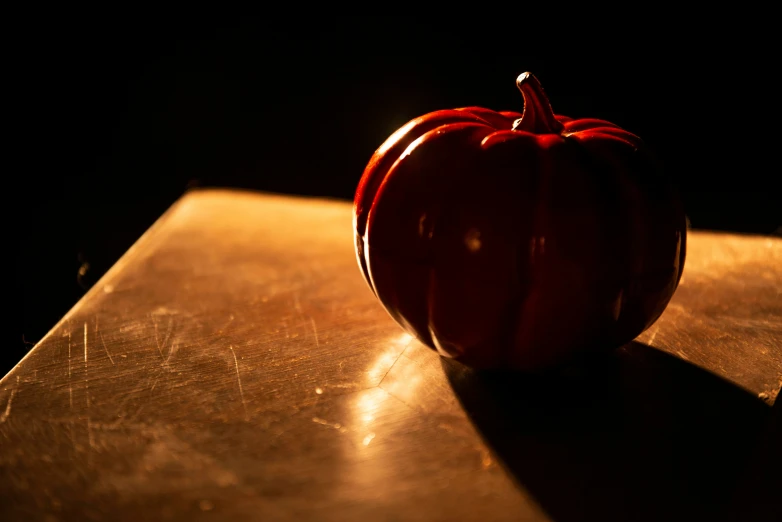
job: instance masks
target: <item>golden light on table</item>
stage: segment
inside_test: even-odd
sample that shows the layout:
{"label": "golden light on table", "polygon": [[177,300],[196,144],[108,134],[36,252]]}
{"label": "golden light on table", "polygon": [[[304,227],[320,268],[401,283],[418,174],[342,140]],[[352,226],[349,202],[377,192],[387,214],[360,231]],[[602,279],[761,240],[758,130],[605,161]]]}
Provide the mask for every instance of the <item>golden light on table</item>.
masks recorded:
{"label": "golden light on table", "polygon": [[[359,274],[352,245],[350,203],[217,190],[191,192],[171,208],[0,383],[0,497],[0,520],[73,519],[151,520],[206,515],[215,520],[362,520],[370,518],[409,520],[561,520],[570,495],[592,490],[581,511],[585,514],[611,511],[600,480],[612,480],[614,498],[635,499],[623,508],[636,515],[644,504],[662,506],[675,500],[664,465],[683,444],[697,453],[700,444],[680,437],[664,423],[685,414],[697,420],[706,409],[726,422],[709,434],[715,444],[730,432],[732,444],[747,443],[775,395],[782,375],[782,239],[692,231],[683,282],[664,316],[638,339],[658,350],[634,344],[620,355],[616,385],[637,386],[584,407],[599,408],[614,423],[582,427],[626,443],[641,438],[660,465],[625,446],[622,460],[650,465],[647,490],[636,491],[631,480],[574,467],[591,460],[557,422],[565,422],[597,390],[583,387],[550,406],[554,416],[505,427],[513,445],[497,438],[477,413],[466,409],[474,377],[443,364],[439,356],[405,334],[382,309]],[[565,382],[515,399],[533,419],[537,402],[568,389]],[[687,472],[706,485],[729,479],[731,453],[725,453],[714,477],[689,467]],[[604,451],[606,474],[621,460],[611,447],[596,445],[592,452]],[[699,513],[707,517],[719,511],[729,499],[717,498]],[[562,499],[550,495],[543,477],[552,477]],[[547,456],[546,466],[536,470],[536,455]]]}

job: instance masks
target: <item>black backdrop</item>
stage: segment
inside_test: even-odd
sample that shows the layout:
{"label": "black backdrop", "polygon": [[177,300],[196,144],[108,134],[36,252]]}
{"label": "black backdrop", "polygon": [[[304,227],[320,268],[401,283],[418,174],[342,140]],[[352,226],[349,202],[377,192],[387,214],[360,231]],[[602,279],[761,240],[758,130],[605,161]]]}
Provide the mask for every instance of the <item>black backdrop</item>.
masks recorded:
{"label": "black backdrop", "polygon": [[350,199],[366,160],[387,135],[416,115],[441,108],[476,105],[497,109],[522,110],[522,100],[513,83],[518,74],[528,69],[540,79],[557,113],[608,119],[642,136],[654,147],[681,189],[693,227],[771,234],[782,224],[778,200],[780,177],[773,161],[773,119],[768,111],[777,103],[772,81],[774,69],[764,65],[771,43],[758,40],[761,31],[699,30],[657,27],[645,35],[631,28],[625,34],[556,32],[552,25],[539,32],[499,27],[505,20],[448,22],[403,18],[341,18],[312,16],[312,20],[203,18],[193,21],[114,16],[97,23],[85,15],[37,23],[18,44],[28,51],[14,80],[22,91],[18,107],[23,111],[24,168],[9,176],[15,180],[10,199],[22,202],[11,223],[22,235],[17,252],[16,289],[11,301],[22,317],[12,331],[14,339],[2,355],[0,376],[13,366],[188,186],[223,186]]}

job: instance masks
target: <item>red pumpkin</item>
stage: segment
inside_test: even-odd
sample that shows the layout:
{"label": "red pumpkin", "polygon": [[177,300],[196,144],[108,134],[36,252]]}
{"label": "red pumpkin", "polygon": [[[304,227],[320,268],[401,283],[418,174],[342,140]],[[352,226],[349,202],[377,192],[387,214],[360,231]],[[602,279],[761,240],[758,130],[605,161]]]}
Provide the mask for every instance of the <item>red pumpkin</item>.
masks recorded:
{"label": "red pumpkin", "polygon": [[661,315],[677,287],[684,266],[686,237],[686,219],[677,195],[661,175],[656,162],[640,138],[608,122],[595,119],[572,119],[554,114],[536,78],[525,72],[516,81],[524,99],[523,114],[473,107],[433,112],[412,120],[393,134],[372,156],[359,183],[354,202],[355,247],[362,273],[380,302],[401,326],[441,354],[477,368],[539,369],[568,362],[575,357],[618,347],[640,334]]}

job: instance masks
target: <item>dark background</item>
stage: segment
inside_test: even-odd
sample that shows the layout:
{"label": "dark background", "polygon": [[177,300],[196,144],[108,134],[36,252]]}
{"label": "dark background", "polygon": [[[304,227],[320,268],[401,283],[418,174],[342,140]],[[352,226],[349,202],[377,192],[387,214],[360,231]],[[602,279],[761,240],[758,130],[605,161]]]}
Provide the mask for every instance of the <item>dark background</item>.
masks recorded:
{"label": "dark background", "polygon": [[466,18],[450,22],[403,17],[339,18],[314,15],[306,22],[296,19],[241,19],[215,15],[188,20],[178,17],[135,17],[126,13],[95,22],[88,16],[72,15],[37,23],[17,43],[25,52],[12,83],[19,86],[24,162],[6,181],[7,197],[15,206],[10,226],[20,232],[12,305],[22,314],[12,331],[14,338],[0,358],[0,375],[4,375],[175,200],[191,186],[223,186],[351,199],[365,162],[390,133],[413,117],[437,109],[470,105],[521,111],[522,101],[513,81],[526,69],[538,76],[558,114],[608,119],[643,137],[656,151],[679,186],[693,227],[763,234],[779,233],[782,217],[779,207],[780,178],[775,160],[772,109],[777,105],[769,48],[761,30],[729,30],[719,24],[707,28],[655,26],[649,33],[627,23],[625,34],[595,30],[583,34],[559,29],[553,21],[537,32],[530,24],[504,25],[509,14],[499,14],[482,23]]}

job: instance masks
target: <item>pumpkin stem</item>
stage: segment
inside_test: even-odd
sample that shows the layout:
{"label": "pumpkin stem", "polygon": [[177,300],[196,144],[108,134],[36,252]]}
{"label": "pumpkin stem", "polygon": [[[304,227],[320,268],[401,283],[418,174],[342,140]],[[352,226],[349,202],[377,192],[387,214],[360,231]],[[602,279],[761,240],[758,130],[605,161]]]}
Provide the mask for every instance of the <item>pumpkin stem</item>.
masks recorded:
{"label": "pumpkin stem", "polygon": [[538,134],[561,133],[564,126],[556,119],[548,99],[544,93],[541,84],[530,72],[524,72],[516,79],[516,85],[522,94],[524,102],[522,117],[514,121],[513,130],[524,131]]}

